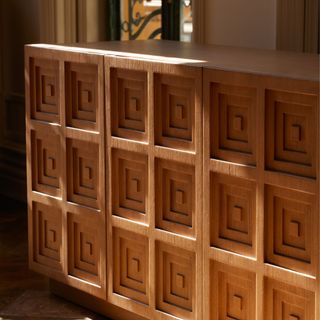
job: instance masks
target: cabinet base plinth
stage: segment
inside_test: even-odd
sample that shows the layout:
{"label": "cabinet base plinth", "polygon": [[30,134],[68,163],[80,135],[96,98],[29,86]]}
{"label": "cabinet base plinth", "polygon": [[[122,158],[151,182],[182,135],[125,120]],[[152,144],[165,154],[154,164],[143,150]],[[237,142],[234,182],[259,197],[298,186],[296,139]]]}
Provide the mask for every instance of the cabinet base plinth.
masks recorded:
{"label": "cabinet base plinth", "polygon": [[54,294],[59,296],[67,300],[82,306],[102,315],[110,318],[114,320],[147,320],[144,318],[136,315],[128,311],[121,308],[115,306],[103,300],[94,297],[88,294],[74,288],[68,286],[57,281],[50,279],[50,291]]}

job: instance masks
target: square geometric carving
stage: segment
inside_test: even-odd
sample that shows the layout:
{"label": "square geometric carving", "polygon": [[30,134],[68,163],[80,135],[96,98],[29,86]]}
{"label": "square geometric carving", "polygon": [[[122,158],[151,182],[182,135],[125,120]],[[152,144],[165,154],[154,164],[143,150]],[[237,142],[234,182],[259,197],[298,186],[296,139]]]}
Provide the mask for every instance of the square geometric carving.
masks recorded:
{"label": "square geometric carving", "polygon": [[51,122],[59,123],[60,119],[59,114],[60,114],[59,89],[59,61],[34,58],[30,58],[30,87],[31,109],[31,117],[34,119]]}
{"label": "square geometric carving", "polygon": [[176,162],[160,159],[156,159],[156,174],[155,178],[156,190],[156,225],[158,228],[185,235],[194,235],[195,207],[195,170],[192,166]]}
{"label": "square geometric carving", "polygon": [[266,201],[265,205],[266,213],[266,256],[267,262],[272,263],[290,269],[309,274],[314,275],[316,271],[316,249],[314,245],[314,239],[318,237],[317,227],[317,220],[315,208],[315,196],[295,191],[270,186],[266,186]]}
{"label": "square geometric carving", "polygon": [[68,274],[91,283],[100,284],[100,276],[101,268],[100,264],[101,258],[100,259],[102,253],[100,247],[100,243],[101,239],[99,230],[105,227],[100,225],[94,213],[90,213],[90,218],[68,212],[67,214],[68,232]]}
{"label": "square geometric carving", "polygon": [[148,161],[147,156],[133,152],[114,149],[112,151],[112,185],[113,213],[120,216],[133,220],[144,222],[146,221],[146,214],[148,194]]}
{"label": "square geometric carving", "polygon": [[156,144],[162,145],[168,147],[185,150],[194,150],[195,146],[194,136],[195,120],[195,83],[193,79],[184,78],[168,75],[156,74],[154,80],[154,88],[155,128],[155,134]]}
{"label": "square geometric carving", "polygon": [[316,132],[316,112],[317,100],[316,96],[305,94],[267,90],[266,93],[266,166],[268,169],[290,173],[303,176],[312,177],[316,177],[316,149],[314,146],[318,144]]}
{"label": "square geometric carving", "polygon": [[233,162],[251,165],[255,165],[255,156],[256,152],[255,148],[256,120],[256,116],[257,97],[256,90],[251,88],[212,83],[211,86],[210,125],[211,135],[211,157]]}
{"label": "square geometric carving", "polygon": [[61,174],[61,165],[60,154],[61,152],[59,136],[55,133],[51,131],[50,126],[44,130],[31,131],[31,143],[32,165],[32,186],[34,190],[54,196],[61,196],[60,182]]}
{"label": "square geometric carving", "polygon": [[62,271],[61,256],[62,234],[62,223],[61,210],[58,208],[35,202],[33,202],[32,208],[33,230],[32,238],[33,240],[33,260],[38,263],[60,271]]}
{"label": "square geometric carving", "polygon": [[111,68],[111,108],[112,134],[115,136],[141,141],[147,140],[146,124],[147,124],[147,72]]}
{"label": "square geometric carving", "polygon": [[255,281],[255,274],[217,262],[211,262],[211,278],[210,276],[211,295],[210,300],[212,301],[211,306],[211,320],[225,319],[240,320],[255,320],[255,302],[256,298]]}
{"label": "square geometric carving", "polygon": [[66,63],[66,107],[67,125],[78,128],[90,130],[97,130],[97,117],[99,105],[98,104],[98,66],[93,64],[73,63]]}
{"label": "square geometric carving", "polygon": [[113,231],[113,278],[113,282],[114,292],[129,298],[143,303],[148,305],[148,285],[149,281],[148,276],[149,261],[148,254],[148,238],[142,236],[131,232],[116,228],[114,228]]}
{"label": "square geometric carving", "polygon": [[267,278],[265,281],[265,314],[266,320],[315,320],[315,298],[314,293],[306,290]]}
{"label": "square geometric carving", "polygon": [[256,210],[256,186],[254,182],[235,177],[212,173],[211,176],[211,245],[242,254],[251,256],[255,256],[255,232]]}
{"label": "square geometric carving", "polygon": [[157,296],[156,299],[157,309],[168,313],[182,319],[193,319],[194,315],[195,291],[195,254],[186,250],[174,247],[161,242],[156,242],[156,292]]}
{"label": "square geometric carving", "polygon": [[99,194],[98,190],[99,186],[99,146],[94,143],[71,139],[67,139],[67,165],[68,187],[68,200],[77,203],[94,208],[99,209]]}

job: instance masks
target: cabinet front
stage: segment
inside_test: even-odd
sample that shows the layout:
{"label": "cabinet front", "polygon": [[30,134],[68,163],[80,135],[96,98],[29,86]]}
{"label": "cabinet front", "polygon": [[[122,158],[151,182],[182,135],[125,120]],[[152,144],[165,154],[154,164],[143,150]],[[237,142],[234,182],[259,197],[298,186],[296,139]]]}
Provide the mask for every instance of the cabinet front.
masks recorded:
{"label": "cabinet front", "polygon": [[26,100],[28,195],[29,219],[29,262],[31,268],[61,282],[101,298],[106,299],[105,223],[104,160],[104,116],[103,57],[96,55],[82,55],[73,52],[27,47],[25,64],[26,72]]}
{"label": "cabinet front", "polygon": [[[164,57],[149,59],[117,55],[99,51],[86,52],[28,46],[26,50],[27,151],[30,267],[66,285],[88,293],[94,306],[103,305],[98,311],[126,309],[136,319],[241,320],[315,320],[320,316],[319,211],[320,168],[319,147],[319,126],[320,120],[318,82],[222,70],[198,65],[177,64]],[[106,312],[109,316],[122,317],[114,311]]]}
{"label": "cabinet front", "polygon": [[108,299],[112,303],[149,319],[202,319],[202,246],[201,242],[202,218],[201,192],[202,188],[202,147],[201,136],[202,112],[201,108],[202,90],[201,68],[172,65],[162,63],[137,61],[129,59],[105,57],[106,91],[106,106],[107,170],[109,174],[107,183],[108,213]]}
{"label": "cabinet front", "polygon": [[319,272],[319,149],[319,108],[317,83],[223,71],[204,69],[204,164],[203,168],[204,184],[204,273],[205,319],[215,320],[224,319],[249,320],[253,319],[278,320],[290,319],[299,320],[306,319],[315,320],[319,305]]}

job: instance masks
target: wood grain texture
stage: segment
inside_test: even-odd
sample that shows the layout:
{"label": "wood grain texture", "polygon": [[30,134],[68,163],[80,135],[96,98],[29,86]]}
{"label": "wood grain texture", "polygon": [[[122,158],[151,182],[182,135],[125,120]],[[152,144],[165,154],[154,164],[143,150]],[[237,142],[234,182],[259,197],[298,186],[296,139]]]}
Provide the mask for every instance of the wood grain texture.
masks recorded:
{"label": "wood grain texture", "polygon": [[147,156],[134,152],[130,152],[119,149],[112,149],[112,164],[113,168],[112,173],[112,188],[113,192],[112,205],[112,209],[114,214],[133,220],[144,222],[146,222],[148,218],[148,179],[148,161]]}
{"label": "wood grain texture", "polygon": [[277,44],[276,47],[280,50],[284,50],[302,52],[304,51],[305,33],[305,8],[308,1],[302,0],[296,0],[290,1],[284,0],[280,0],[277,4],[277,36],[276,40]]}
{"label": "wood grain texture", "polygon": [[300,94],[293,92],[284,92],[273,90],[267,90],[266,95],[266,108],[265,112],[266,120],[266,148],[269,152],[266,152],[266,164],[270,169],[311,177],[315,177],[316,172],[315,151],[312,137],[316,136],[316,112],[317,96],[308,94]]}
{"label": "wood grain texture", "polygon": [[86,130],[99,131],[97,119],[98,103],[98,68],[95,64],[73,63],[68,62],[65,66],[66,70],[65,78],[66,92],[66,105],[67,125],[70,126]]}
{"label": "wood grain texture", "polygon": [[31,142],[32,164],[32,174],[33,172],[32,182],[34,190],[58,197],[62,198],[62,193],[61,188],[62,184],[61,167],[61,160],[60,151],[61,149],[59,135],[55,132],[54,128],[47,127],[42,125],[35,125],[31,131]]}
{"label": "wood grain texture", "polygon": [[306,54],[283,51],[266,50],[212,45],[203,45],[184,42],[148,40],[146,41],[96,42],[65,45],[32,45],[42,47],[51,48],[59,51],[89,53],[103,54],[111,56],[115,56],[121,59],[125,58],[134,59],[138,61],[150,61],[168,64],[176,64],[194,66],[220,70],[241,72],[260,75],[315,81],[319,81],[319,60],[317,54]]}
{"label": "wood grain texture", "polygon": [[281,50],[301,52],[307,52],[318,53],[319,39],[318,41],[319,32],[318,28],[319,18],[318,9],[319,11],[319,2],[315,0],[281,0],[277,2],[277,34],[276,45],[277,49]]}
{"label": "wood grain texture", "polygon": [[255,319],[255,310],[256,306],[255,297],[256,293],[255,274],[251,272],[244,271],[240,269],[216,262],[211,263],[211,281],[210,285],[211,289],[211,315],[210,319],[249,319],[247,320]]}
{"label": "wood grain texture", "polygon": [[144,141],[147,140],[147,136],[148,128],[146,127],[148,114],[147,101],[147,72],[128,70],[124,69],[112,68],[110,78],[111,89],[110,91],[112,103],[111,105],[112,123],[112,131],[113,135],[125,138]]}
{"label": "wood grain texture", "polygon": [[318,221],[318,217],[315,213],[315,200],[314,196],[303,193],[266,185],[265,190],[265,202],[266,258],[268,262],[311,275],[316,275],[318,260],[317,255],[314,250],[317,250],[318,236],[317,227]]}
{"label": "wood grain texture", "polygon": [[315,298],[313,293],[309,291],[301,289],[270,279],[266,279],[265,282],[266,287],[265,304],[265,319],[269,320],[288,319],[292,320],[301,319],[316,319],[314,310]]}
{"label": "wood grain texture", "polygon": [[255,88],[240,86],[230,86],[219,83],[212,82],[211,89],[211,104],[212,111],[210,120],[211,122],[211,132],[210,136],[211,142],[211,150],[212,158],[222,159],[223,160],[251,165],[255,165],[256,161],[256,134],[255,136],[256,128],[255,117],[257,100],[257,96]]}
{"label": "wood grain texture", "polygon": [[[175,317],[195,319],[201,319],[202,276],[201,207],[202,148],[201,139],[201,98],[202,92],[201,69],[190,67],[138,61],[134,59],[116,58],[105,56],[106,84],[106,109],[107,147],[109,179],[106,190],[108,200],[108,239],[112,239],[108,246],[108,300],[112,303],[149,319],[171,319]],[[165,283],[170,279],[171,259],[163,269],[159,269],[159,259],[163,259],[162,248],[170,248],[170,255],[179,271],[172,271],[172,288]],[[131,279],[126,286],[119,284],[122,270],[134,270],[134,277],[141,280],[139,284]],[[179,258],[186,256],[185,265],[192,261],[193,269],[192,274],[186,275],[186,266],[180,267]],[[127,254],[133,257],[120,261],[119,255]],[[141,272],[137,271],[140,264]],[[176,294],[170,291],[176,289]]]}
{"label": "wood grain texture", "polygon": [[113,282],[114,292],[129,298],[143,303],[147,305],[149,304],[149,276],[148,271],[149,261],[148,238],[131,232],[120,229],[113,229],[113,236],[114,254],[113,258],[114,264],[113,273]]}
{"label": "wood grain texture", "polygon": [[[30,267],[64,284],[55,284],[55,292],[74,294],[80,302],[100,311],[111,305],[111,316],[125,320],[125,311],[116,314],[115,310],[128,310],[132,317],[151,319],[248,319],[315,320],[320,317],[319,208],[320,175],[319,160],[319,74],[309,67],[318,65],[313,55],[294,55],[242,49],[236,50],[218,47],[151,42],[141,42],[139,49],[135,42],[84,45],[84,47],[32,46],[26,48],[27,127]],[[59,88],[56,117],[37,119],[32,114],[31,94],[37,84],[30,84],[29,65],[46,59],[57,68],[54,88]],[[239,55],[238,64],[227,59]],[[88,298],[81,290],[101,299]],[[45,92],[56,92],[48,87]]]}
{"label": "wood grain texture", "polygon": [[48,276],[101,298],[106,297],[105,222],[105,197],[102,191],[105,181],[104,170],[104,118],[103,57],[98,55],[71,54],[49,50],[41,50],[29,47],[25,52],[26,96],[27,156],[28,201],[29,213],[29,243],[30,247],[29,264],[31,268]]}
{"label": "wood grain texture", "polygon": [[30,100],[32,118],[34,119],[59,123],[60,108],[59,103],[60,103],[59,98],[59,65],[57,61],[46,59],[38,59],[30,58],[30,94],[31,102]]}
{"label": "wood grain texture", "polygon": [[98,313],[105,316],[109,319],[116,320],[128,320],[126,319],[135,320],[146,320],[147,318],[139,316],[127,310],[118,307],[104,300],[95,297],[85,292],[57,281],[50,279],[50,291],[55,294],[63,298],[76,304],[80,304],[86,308],[92,310],[94,310]]}
{"label": "wood grain texture", "polygon": [[[319,197],[319,82],[309,82],[220,71],[208,69],[204,69],[204,165],[203,169],[204,185],[204,274],[208,274],[209,281],[204,281],[204,319],[218,319],[222,318],[241,319],[317,319],[319,307],[315,302],[319,292],[319,241],[318,237],[319,229],[318,209]],[[244,118],[245,114],[241,108],[241,99],[231,99],[222,95],[231,95],[231,88],[241,87],[249,88],[255,94],[254,113],[251,118],[254,129],[254,143],[249,155],[255,154],[255,161],[245,161],[241,153],[237,156],[229,156],[230,151],[219,154],[219,146],[226,148],[226,138],[218,138],[222,131],[229,139],[235,139],[235,129],[245,128],[237,118]],[[228,268],[238,268],[236,275],[251,273],[255,275],[255,306],[250,316],[246,307],[240,308],[239,293],[235,299],[229,296],[217,295],[215,282],[228,278],[223,274],[216,276],[218,268],[227,273]],[[239,204],[244,193],[247,203],[251,200],[253,216],[250,223],[246,225],[246,203]],[[248,250],[252,245],[248,231],[252,225],[252,232],[255,249]],[[233,118],[232,122],[219,116],[224,112]],[[277,283],[277,289],[268,289],[267,282]],[[252,185],[250,194],[243,188]],[[226,292],[233,292],[232,283]],[[253,104],[248,102],[244,105],[248,107]],[[271,161],[280,165],[270,165]],[[245,285],[248,291],[251,285]]]}
{"label": "wood grain texture", "polygon": [[254,257],[256,254],[256,186],[254,182],[238,178],[211,173],[211,210],[210,208],[211,216],[210,222],[211,230],[211,246],[219,247],[227,250]]}

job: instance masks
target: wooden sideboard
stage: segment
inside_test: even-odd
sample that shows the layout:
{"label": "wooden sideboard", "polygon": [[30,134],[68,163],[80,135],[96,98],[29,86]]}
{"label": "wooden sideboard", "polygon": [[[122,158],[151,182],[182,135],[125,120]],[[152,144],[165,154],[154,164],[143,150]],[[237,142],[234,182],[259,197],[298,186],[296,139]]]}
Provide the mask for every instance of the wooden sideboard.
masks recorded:
{"label": "wooden sideboard", "polygon": [[52,291],[115,319],[156,319],[313,320],[320,319],[320,238],[319,199],[320,181],[319,146],[319,56],[315,55],[158,41],[86,43],[78,46],[30,45],[25,47],[26,109],[30,268],[51,277]]}

